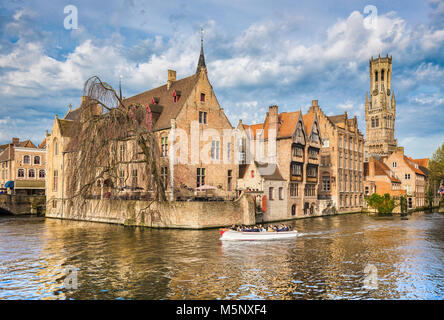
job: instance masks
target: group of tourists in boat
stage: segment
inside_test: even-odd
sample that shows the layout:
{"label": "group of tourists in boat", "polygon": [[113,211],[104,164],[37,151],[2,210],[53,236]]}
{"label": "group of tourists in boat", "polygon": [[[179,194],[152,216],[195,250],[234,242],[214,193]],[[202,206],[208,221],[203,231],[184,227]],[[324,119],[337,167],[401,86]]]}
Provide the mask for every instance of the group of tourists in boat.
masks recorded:
{"label": "group of tourists in boat", "polygon": [[276,232],[287,231],[291,231],[291,227],[283,224],[277,225],[271,225],[265,226],[261,224],[252,226],[238,225],[233,225],[230,229],[234,231],[247,232]]}

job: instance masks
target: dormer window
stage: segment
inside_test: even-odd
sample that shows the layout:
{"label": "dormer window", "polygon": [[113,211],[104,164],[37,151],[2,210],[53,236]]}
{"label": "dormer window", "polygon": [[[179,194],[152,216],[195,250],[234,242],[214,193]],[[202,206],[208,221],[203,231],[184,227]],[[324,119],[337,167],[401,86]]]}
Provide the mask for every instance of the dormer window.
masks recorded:
{"label": "dormer window", "polygon": [[153,97],[151,103],[151,104],[156,105],[159,103],[159,98],[157,97]]}
{"label": "dormer window", "polygon": [[203,93],[201,93],[200,101],[203,102],[205,102],[205,94]]}
{"label": "dormer window", "polygon": [[173,93],[173,102],[175,103],[179,100],[181,93],[182,92],[174,90]]}

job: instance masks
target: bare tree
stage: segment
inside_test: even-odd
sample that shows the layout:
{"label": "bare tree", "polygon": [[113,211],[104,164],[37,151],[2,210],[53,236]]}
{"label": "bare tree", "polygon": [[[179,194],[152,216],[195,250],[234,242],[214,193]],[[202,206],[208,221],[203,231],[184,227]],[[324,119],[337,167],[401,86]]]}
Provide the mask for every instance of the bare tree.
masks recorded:
{"label": "bare tree", "polygon": [[67,179],[66,197],[68,201],[78,207],[85,203],[85,200],[97,193],[98,186],[110,188],[114,191],[118,190],[120,171],[126,170],[125,185],[131,174],[130,168],[143,168],[146,179],[142,179],[144,183],[143,188],[152,190],[152,201],[166,201],[165,184],[160,173],[160,166],[159,162],[160,152],[156,136],[152,129],[151,113],[148,106],[137,104],[126,105],[113,88],[108,84],[100,80],[96,75],[85,81],[82,103],[80,107],[80,116],[69,128],[70,141],[67,148],[65,164]]}

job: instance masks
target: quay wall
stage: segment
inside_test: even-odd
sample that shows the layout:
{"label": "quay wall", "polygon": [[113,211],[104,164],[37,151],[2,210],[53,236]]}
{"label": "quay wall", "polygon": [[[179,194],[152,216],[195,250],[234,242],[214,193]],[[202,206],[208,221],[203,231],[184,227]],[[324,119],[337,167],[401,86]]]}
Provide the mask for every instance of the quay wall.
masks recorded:
{"label": "quay wall", "polygon": [[18,195],[4,194],[0,194],[0,213],[7,214],[21,215],[26,214],[44,214],[45,205],[46,203],[45,196],[38,196]]}
{"label": "quay wall", "polygon": [[69,205],[59,206],[56,211],[49,203],[47,207],[46,217],[55,218],[96,222],[119,224],[130,226],[138,226],[160,228],[171,228],[198,229],[213,228],[227,226],[234,224],[255,224],[255,220],[254,201],[249,195],[242,195],[239,199],[232,201],[180,201],[157,203],[148,201],[134,200],[113,200],[109,199],[99,200],[85,200],[81,206]]}

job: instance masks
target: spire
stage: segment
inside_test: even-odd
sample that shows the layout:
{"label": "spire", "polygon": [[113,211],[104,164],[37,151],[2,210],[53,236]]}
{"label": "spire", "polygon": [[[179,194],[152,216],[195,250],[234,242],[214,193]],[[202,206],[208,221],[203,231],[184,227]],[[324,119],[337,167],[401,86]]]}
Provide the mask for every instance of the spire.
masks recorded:
{"label": "spire", "polygon": [[196,71],[196,73],[198,73],[200,72],[202,67],[206,69],[205,58],[204,59],[203,41],[203,30],[201,27],[201,49],[200,54]]}
{"label": "spire", "polygon": [[120,100],[122,100],[122,96],[121,83],[122,75],[120,75],[119,80],[119,96]]}

